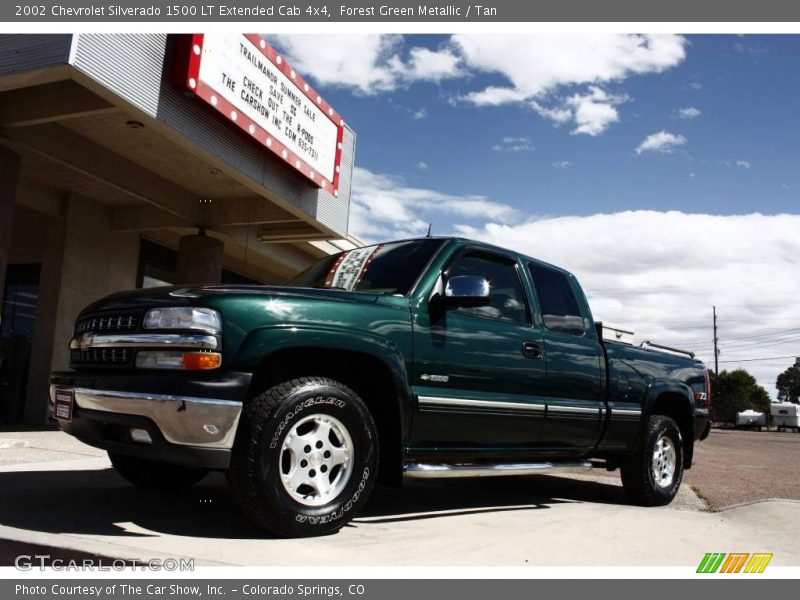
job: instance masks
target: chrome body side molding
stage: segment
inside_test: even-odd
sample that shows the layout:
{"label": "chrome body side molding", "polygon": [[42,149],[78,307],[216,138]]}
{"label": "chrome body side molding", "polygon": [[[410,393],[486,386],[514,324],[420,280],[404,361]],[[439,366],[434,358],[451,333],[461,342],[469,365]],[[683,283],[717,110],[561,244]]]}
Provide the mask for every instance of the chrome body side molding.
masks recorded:
{"label": "chrome body side molding", "polygon": [[421,408],[443,407],[452,408],[470,408],[489,409],[516,410],[528,412],[543,412],[546,405],[538,403],[524,403],[501,401],[494,401],[470,399],[427,396],[419,396],[418,400]]}
{"label": "chrome body side molding", "polygon": [[611,408],[610,412],[613,418],[614,415],[627,416],[637,416],[641,415],[641,409],[627,409]]}

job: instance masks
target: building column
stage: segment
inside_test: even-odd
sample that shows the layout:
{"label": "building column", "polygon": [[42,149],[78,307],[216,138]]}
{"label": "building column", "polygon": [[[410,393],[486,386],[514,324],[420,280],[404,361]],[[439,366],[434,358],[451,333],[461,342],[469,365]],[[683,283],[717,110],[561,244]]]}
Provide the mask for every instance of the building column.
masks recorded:
{"label": "building column", "polygon": [[2,294],[4,290],[5,279],[10,247],[13,214],[16,197],[16,192],[20,168],[20,159],[18,155],[4,146],[0,146],[0,302],[2,302]]}
{"label": "building column", "polygon": [[25,407],[25,422],[32,425],[45,423],[48,403],[48,375],[51,370],[66,370],[69,365],[69,342],[72,336],[74,323],[80,311],[93,302],[111,293],[133,289],[136,281],[139,247],[139,236],[134,232],[119,232],[111,230],[111,209],[103,204],[75,194],[64,194],[62,201],[62,215],[53,223],[42,251],[42,265],[39,301],[37,308],[28,392]]}
{"label": "building column", "polygon": [[[66,215],[62,214],[53,219],[49,227],[45,229],[42,244],[42,255],[38,297],[28,375],[27,394],[24,407],[24,422],[29,425],[40,426],[48,423],[49,389],[49,376],[52,369],[54,356],[65,353],[65,349],[56,347],[54,342],[59,325],[57,321],[59,307],[61,302],[62,272],[64,262]],[[66,194],[62,210],[66,213],[69,200]]]}
{"label": "building column", "polygon": [[185,236],[180,239],[176,275],[178,284],[216,284],[221,282],[223,251],[224,253],[224,244],[221,240],[207,236],[202,232],[196,235]]}

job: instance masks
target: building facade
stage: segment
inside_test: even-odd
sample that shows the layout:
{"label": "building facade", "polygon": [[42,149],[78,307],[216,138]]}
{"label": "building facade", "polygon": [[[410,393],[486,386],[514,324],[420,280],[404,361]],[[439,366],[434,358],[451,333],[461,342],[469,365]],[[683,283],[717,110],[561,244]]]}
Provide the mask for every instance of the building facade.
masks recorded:
{"label": "building facade", "polygon": [[[264,77],[241,75],[250,89],[241,116],[255,106],[254,93],[269,93],[272,80],[278,101],[289,102],[309,114],[328,106],[264,41],[257,61],[244,50],[259,39],[218,40],[199,52],[191,37],[154,34],[84,34],[76,35],[0,35],[0,296],[3,302],[0,326],[0,424],[47,422],[48,372],[68,366],[68,342],[77,313],[90,302],[115,291],[164,284],[282,282],[326,255],[354,247],[348,236],[349,202],[356,134],[336,115],[339,134],[334,177],[325,182],[307,165],[279,143],[256,126],[261,115],[253,112],[248,131],[235,109],[223,114],[197,91],[180,80],[189,51],[206,60],[214,48],[215,69],[228,69],[218,45],[224,42],[241,55],[227,58],[242,72],[258,68]],[[237,90],[230,102],[245,97],[233,81],[225,91]],[[308,165],[321,153],[310,147]],[[314,136],[298,125],[294,128],[313,140]],[[292,136],[287,119],[280,129]]]}

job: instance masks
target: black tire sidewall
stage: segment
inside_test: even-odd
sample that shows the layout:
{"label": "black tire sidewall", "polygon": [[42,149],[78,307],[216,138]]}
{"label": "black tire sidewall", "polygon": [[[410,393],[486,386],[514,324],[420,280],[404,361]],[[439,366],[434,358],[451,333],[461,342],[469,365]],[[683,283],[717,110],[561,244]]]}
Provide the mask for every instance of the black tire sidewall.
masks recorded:
{"label": "black tire sidewall", "polygon": [[[366,500],[373,486],[377,469],[378,447],[375,427],[371,416],[363,402],[348,389],[332,382],[327,384],[312,384],[300,386],[292,391],[278,406],[263,429],[258,441],[254,463],[256,481],[264,495],[263,499],[272,514],[270,519],[281,523],[284,530],[293,535],[317,535],[338,529],[355,515]],[[327,504],[319,506],[306,506],[293,499],[282,485],[280,470],[281,450],[283,441],[294,425],[303,418],[313,414],[325,414],[335,417],[346,427],[353,443],[354,464],[346,486],[339,496]]]}
{"label": "black tire sidewall", "polygon": [[[667,503],[675,497],[681,484],[683,475],[683,449],[682,438],[679,428],[673,419],[666,417],[660,417],[658,425],[650,433],[646,442],[643,465],[650,489],[653,494]],[[652,469],[652,457],[655,445],[658,439],[665,434],[670,438],[676,453],[676,462],[674,475],[671,484],[666,487],[659,486],[655,480]]]}

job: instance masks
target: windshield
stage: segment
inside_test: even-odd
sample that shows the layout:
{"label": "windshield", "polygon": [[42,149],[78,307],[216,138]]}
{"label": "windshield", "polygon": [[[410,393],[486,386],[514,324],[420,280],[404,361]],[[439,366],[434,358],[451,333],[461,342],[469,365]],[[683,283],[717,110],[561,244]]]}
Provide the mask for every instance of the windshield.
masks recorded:
{"label": "windshield", "polygon": [[400,242],[393,242],[363,247],[348,251],[326,258],[289,281],[284,285],[296,287],[310,287],[336,289],[361,292],[397,294],[404,295],[408,293],[436,251],[444,241],[439,239],[423,239]]}

